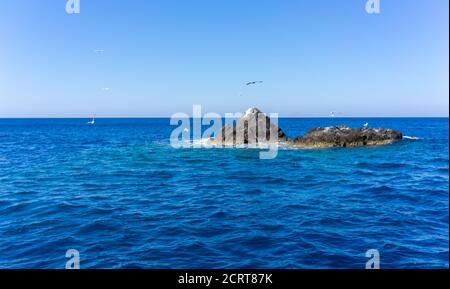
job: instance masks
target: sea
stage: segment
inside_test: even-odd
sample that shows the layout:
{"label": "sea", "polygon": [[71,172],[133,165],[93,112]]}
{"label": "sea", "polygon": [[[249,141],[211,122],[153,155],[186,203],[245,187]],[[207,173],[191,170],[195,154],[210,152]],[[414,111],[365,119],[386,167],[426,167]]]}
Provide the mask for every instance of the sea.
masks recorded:
{"label": "sea", "polygon": [[280,118],[279,125],[290,138],[302,135],[311,127],[338,125],[382,127],[400,130],[403,135],[417,137],[384,146],[355,148],[305,149],[280,148],[275,159],[260,159],[258,149],[240,148],[173,148],[169,141],[173,127],[168,118],[97,118],[94,126],[86,124],[91,119],[0,119],[0,268],[45,268],[64,269],[72,256],[66,252],[79,252],[80,269],[95,268],[346,268],[364,269],[373,256],[369,252],[377,252],[381,268],[449,268],[449,118],[332,118]]}

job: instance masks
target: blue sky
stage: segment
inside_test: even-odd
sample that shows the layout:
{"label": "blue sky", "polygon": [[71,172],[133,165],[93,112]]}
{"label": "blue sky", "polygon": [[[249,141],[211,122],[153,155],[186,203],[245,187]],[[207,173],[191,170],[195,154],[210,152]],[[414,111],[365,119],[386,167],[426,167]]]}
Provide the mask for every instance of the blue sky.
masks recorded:
{"label": "blue sky", "polygon": [[[193,104],[202,104],[204,112],[228,112],[243,111],[250,106],[257,106],[267,112],[277,112],[284,116],[327,116],[331,110],[342,116],[448,116],[449,90],[449,75],[448,0],[381,0],[381,14],[371,16],[365,12],[365,0],[248,0],[81,0],[81,14],[68,15],[65,10],[66,0],[0,0],[0,117],[91,117],[94,113],[98,117],[138,117],[169,116],[176,112],[191,112]],[[253,80],[264,80],[263,84],[246,88],[243,83]],[[95,53],[95,49],[103,49],[104,53]]]}

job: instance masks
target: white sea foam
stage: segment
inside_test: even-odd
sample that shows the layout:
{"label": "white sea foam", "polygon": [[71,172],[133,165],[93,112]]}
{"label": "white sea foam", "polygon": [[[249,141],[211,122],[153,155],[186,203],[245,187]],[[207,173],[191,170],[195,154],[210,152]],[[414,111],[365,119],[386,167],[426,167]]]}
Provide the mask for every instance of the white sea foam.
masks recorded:
{"label": "white sea foam", "polygon": [[422,139],[421,138],[413,136],[403,136],[403,139],[418,140]]}
{"label": "white sea foam", "polygon": [[203,139],[198,139],[192,140],[192,144],[195,145],[210,145],[210,140],[211,142],[212,138],[201,138]]}
{"label": "white sea foam", "polygon": [[243,144],[236,145],[234,144],[229,144],[215,143],[209,142],[214,139],[212,138],[201,138],[203,139],[198,139],[192,140],[189,144],[189,146],[195,147],[206,148],[228,148],[249,149],[269,149],[274,147],[281,148],[288,148],[287,144],[283,142],[270,144],[268,143],[260,143],[255,145]]}

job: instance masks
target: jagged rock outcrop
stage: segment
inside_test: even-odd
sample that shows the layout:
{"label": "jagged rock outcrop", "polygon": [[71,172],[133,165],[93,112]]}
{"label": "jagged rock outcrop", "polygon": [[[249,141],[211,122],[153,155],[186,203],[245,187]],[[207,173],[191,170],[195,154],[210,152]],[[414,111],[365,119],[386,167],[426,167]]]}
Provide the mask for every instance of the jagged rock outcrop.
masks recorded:
{"label": "jagged rock outcrop", "polygon": [[212,144],[237,145],[253,145],[275,143],[282,141],[287,141],[287,138],[284,132],[278,126],[271,122],[270,118],[254,106],[246,111],[244,115],[237,123],[234,127],[227,125],[223,127],[214,140],[210,140]]}
{"label": "jagged rock outcrop", "polygon": [[307,134],[288,141],[287,144],[295,147],[304,148],[319,148],[342,147],[351,147],[368,146],[388,144],[402,139],[402,134],[398,131],[390,129],[378,128],[351,128],[347,126],[341,126],[339,127],[334,127],[314,128],[309,130]]}
{"label": "jagged rock outcrop", "polygon": [[209,144],[216,145],[246,145],[271,144],[281,142],[285,142],[287,145],[300,148],[321,148],[344,147],[353,147],[383,145],[395,142],[403,138],[402,133],[396,130],[380,128],[351,128],[347,126],[338,126],[313,128],[308,131],[306,135],[297,137],[289,140],[283,130],[271,121],[269,117],[253,106],[252,108],[248,109],[242,118],[233,126],[224,125],[215,138],[208,141]]}

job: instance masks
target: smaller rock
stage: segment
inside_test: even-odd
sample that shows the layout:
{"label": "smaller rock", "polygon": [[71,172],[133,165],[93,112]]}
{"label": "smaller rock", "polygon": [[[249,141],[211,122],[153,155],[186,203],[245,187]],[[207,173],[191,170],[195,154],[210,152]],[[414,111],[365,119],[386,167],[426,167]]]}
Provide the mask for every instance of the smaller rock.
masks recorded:
{"label": "smaller rock", "polygon": [[295,147],[306,148],[319,148],[342,147],[348,147],[371,146],[388,144],[402,139],[402,134],[398,131],[390,129],[378,128],[351,128],[347,126],[341,126],[339,127],[334,127],[314,128],[309,130],[307,134],[288,141],[287,144]]}

